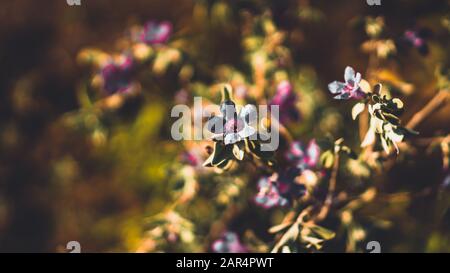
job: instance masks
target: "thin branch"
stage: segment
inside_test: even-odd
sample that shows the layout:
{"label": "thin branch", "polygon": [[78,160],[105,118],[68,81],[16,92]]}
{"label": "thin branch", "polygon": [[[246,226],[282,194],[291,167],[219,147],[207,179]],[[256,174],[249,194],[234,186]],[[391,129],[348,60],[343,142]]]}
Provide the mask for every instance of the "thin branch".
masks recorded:
{"label": "thin branch", "polygon": [[305,208],[298,216],[296,220],[291,226],[282,236],[277,243],[273,248],[271,252],[272,253],[277,253],[280,249],[289,239],[290,234],[292,229],[298,228],[299,225],[302,224],[304,218],[312,211],[313,207],[312,206],[308,206],[310,207]]}
{"label": "thin branch", "polygon": [[410,129],[414,129],[416,127],[422,122],[430,115],[440,108],[443,104],[444,105],[448,98],[449,92],[448,90],[441,90],[418,112],[413,116],[406,126],[406,127]]}
{"label": "thin branch", "polygon": [[336,188],[338,171],[339,167],[340,151],[339,147],[335,147],[334,156],[334,160],[333,167],[330,179],[328,191],[326,198],[323,205],[321,209],[314,219],[316,221],[314,222],[319,222],[323,220],[327,217],[329,211],[332,204],[333,198],[334,193]]}

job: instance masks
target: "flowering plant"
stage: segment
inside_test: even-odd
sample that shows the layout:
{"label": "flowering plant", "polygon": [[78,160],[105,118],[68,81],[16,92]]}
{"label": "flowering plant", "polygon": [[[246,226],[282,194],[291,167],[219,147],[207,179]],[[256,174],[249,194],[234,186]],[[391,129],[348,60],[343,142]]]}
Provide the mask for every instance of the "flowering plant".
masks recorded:
{"label": "flowering plant", "polygon": [[[325,16],[338,21],[331,12],[321,11],[306,1],[288,1],[291,7],[277,3],[273,6],[254,1],[245,8],[232,1],[195,1],[191,24],[187,27],[176,22],[150,20],[131,26],[112,52],[91,48],[80,50],[78,61],[92,70],[77,92],[81,110],[65,114],[65,124],[90,136],[93,147],[118,165],[117,176],[142,186],[141,200],[145,200],[145,219],[139,227],[130,231],[135,237],[128,245],[128,249],[146,252],[161,251],[268,252],[365,251],[366,242],[396,231],[395,216],[406,218],[417,196],[429,198],[448,189],[449,143],[447,114],[429,130],[423,122],[448,103],[449,69],[432,57],[448,55],[436,42],[416,30],[389,28],[383,17],[359,17],[352,20],[350,30],[358,39],[336,39],[335,43],[345,43],[338,49],[352,47],[362,51],[347,50],[340,59],[337,51],[326,56],[326,65],[310,64],[308,54],[323,54],[315,51],[320,44],[304,25],[326,25]],[[406,187],[412,162],[439,154],[433,166],[438,183],[420,184],[420,191]],[[168,109],[180,105],[195,119],[184,124],[183,135],[194,133],[194,138],[175,141],[169,131],[173,121]],[[426,98],[419,90],[426,87],[438,92],[424,105],[420,102]],[[279,139],[275,149],[266,149],[273,132]],[[267,116],[260,118],[256,106],[268,106]],[[405,44],[418,49],[422,56],[403,49]],[[198,105],[219,109],[214,112],[198,110]],[[426,83],[413,77],[423,73],[427,75]],[[419,67],[434,67],[434,76]],[[415,61],[407,66],[405,56]]]}

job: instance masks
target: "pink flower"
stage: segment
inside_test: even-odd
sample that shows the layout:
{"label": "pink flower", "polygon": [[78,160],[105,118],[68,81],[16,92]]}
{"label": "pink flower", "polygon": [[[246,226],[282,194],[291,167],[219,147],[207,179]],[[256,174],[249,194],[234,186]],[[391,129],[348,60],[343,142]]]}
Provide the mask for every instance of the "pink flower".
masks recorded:
{"label": "pink flower", "polygon": [[276,182],[272,181],[267,177],[264,177],[259,180],[258,185],[258,192],[254,199],[255,203],[260,206],[266,209],[271,209],[269,208],[280,206],[284,206],[288,204],[288,200],[281,195]]}
{"label": "pink flower", "polygon": [[225,232],[220,238],[213,242],[212,247],[213,252],[218,253],[247,253],[248,251],[246,247],[241,243],[237,234],[233,232]]}
{"label": "pink flower", "polygon": [[132,81],[132,77],[133,61],[130,56],[124,56],[119,62],[115,61],[111,61],[102,67],[100,73],[103,79],[103,87],[109,95],[117,92],[125,92],[130,89]]}
{"label": "pink flower", "polygon": [[276,105],[280,106],[280,122],[285,123],[292,121],[296,121],[300,120],[300,114],[295,104],[296,104],[298,98],[294,92],[292,86],[290,82],[285,80],[278,84],[276,92],[272,99],[269,103],[269,105]]}
{"label": "pink flower", "polygon": [[319,162],[320,154],[320,149],[315,140],[313,138],[309,143],[305,150],[301,142],[297,141],[293,142],[289,148],[288,153],[287,151],[286,157],[298,167],[305,169],[315,168]]}
{"label": "pink flower", "polygon": [[148,21],[144,26],[144,28],[140,36],[140,40],[145,43],[151,45],[159,44],[163,44],[167,42],[169,39],[172,32],[172,25],[169,21],[164,21],[160,23],[158,23],[154,21]]}
{"label": "pink flower", "polygon": [[415,48],[419,51],[419,53],[423,55],[427,55],[429,50],[428,46],[425,39],[426,34],[425,30],[420,31],[408,30],[404,33],[403,37],[404,41],[411,46]]}
{"label": "pink flower", "polygon": [[347,66],[345,70],[344,76],[345,82],[341,82],[335,81],[329,84],[328,87],[329,91],[333,94],[335,94],[335,99],[351,99],[349,98],[357,99],[361,99],[365,97],[365,93],[361,90],[359,85],[361,81],[361,73],[356,73],[352,67]]}

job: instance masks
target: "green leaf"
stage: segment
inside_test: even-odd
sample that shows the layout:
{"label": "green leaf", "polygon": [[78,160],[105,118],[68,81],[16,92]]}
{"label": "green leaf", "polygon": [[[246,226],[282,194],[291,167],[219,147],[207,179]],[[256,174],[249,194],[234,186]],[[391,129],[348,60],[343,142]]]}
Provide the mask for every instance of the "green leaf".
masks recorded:
{"label": "green leaf", "polygon": [[341,149],[341,151],[349,156],[350,158],[355,159],[357,158],[357,154],[347,146],[342,146]]}
{"label": "green leaf", "polygon": [[232,159],[234,156],[233,157],[232,145],[225,145],[220,142],[216,142],[214,143],[213,154],[205,161],[204,166],[208,166],[210,165],[215,166],[224,165],[228,164],[228,160]]}
{"label": "green leaf", "polygon": [[364,111],[365,107],[365,103],[361,102],[357,103],[353,106],[352,111],[352,116],[353,120],[356,120],[357,116]]}
{"label": "green leaf", "polygon": [[224,84],[221,91],[222,97],[222,102],[227,101],[231,101],[233,100],[232,89],[231,85],[227,84]]}
{"label": "green leaf", "polygon": [[361,147],[366,147],[375,143],[376,139],[375,129],[371,126],[367,132],[366,135],[363,140],[361,144]]}
{"label": "green leaf", "polygon": [[259,142],[257,141],[252,140],[248,140],[248,144],[247,146],[251,152],[259,158],[264,160],[265,161],[271,161],[274,155],[274,152],[272,151],[261,151],[261,146]]}
{"label": "green leaf", "polygon": [[323,239],[326,240],[330,240],[334,238],[336,234],[335,233],[334,231],[330,230],[320,226],[315,225],[308,228],[312,229],[310,230],[319,236]]}
{"label": "green leaf", "polygon": [[244,155],[244,150],[239,146],[239,142],[238,144],[234,144],[233,147],[232,151],[235,158],[241,161],[242,159],[243,161]]}
{"label": "green leaf", "polygon": [[407,136],[415,136],[420,134],[419,132],[405,127],[402,127],[397,129],[403,131],[404,135]]}
{"label": "green leaf", "polygon": [[390,151],[390,147],[388,143],[388,139],[387,141],[384,136],[381,136],[381,143],[384,150],[388,155]]}
{"label": "green leaf", "polygon": [[387,113],[383,113],[383,118],[384,116],[385,120],[392,124],[397,125],[401,124],[400,123],[400,119],[396,116],[392,114]]}
{"label": "green leaf", "polygon": [[226,159],[217,165],[215,166],[221,169],[226,170],[230,168],[233,162],[232,160]]}
{"label": "green leaf", "polygon": [[329,136],[323,137],[325,138],[320,138],[316,139],[316,142],[318,146],[319,146],[322,151],[331,150],[334,148],[334,141],[332,137],[328,135]]}
{"label": "green leaf", "polygon": [[205,161],[203,164],[204,167],[213,167],[212,162],[212,161],[214,157],[214,151]]}
{"label": "green leaf", "polygon": [[334,155],[332,151],[330,150],[329,150],[325,152],[320,156],[320,160],[321,162],[323,167],[329,169],[333,166],[334,159]]}
{"label": "green leaf", "polygon": [[213,164],[211,165],[217,165],[221,162],[226,159],[225,154],[225,145],[224,145],[219,142],[215,142],[214,145],[214,153],[213,151],[214,156],[211,163]]}

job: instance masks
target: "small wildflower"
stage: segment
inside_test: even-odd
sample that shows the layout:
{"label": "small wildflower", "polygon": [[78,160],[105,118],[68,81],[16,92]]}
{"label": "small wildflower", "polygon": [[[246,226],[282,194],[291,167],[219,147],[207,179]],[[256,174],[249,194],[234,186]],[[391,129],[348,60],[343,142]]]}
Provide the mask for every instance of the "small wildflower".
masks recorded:
{"label": "small wildflower", "polygon": [[254,199],[256,204],[266,209],[271,209],[269,208],[280,206],[284,206],[288,204],[288,200],[286,198],[282,197],[275,182],[271,180],[267,177],[264,177],[259,180],[258,185],[258,193]]}
{"label": "small wildflower", "polygon": [[223,140],[225,145],[234,144],[256,133],[256,129],[251,126],[251,124],[256,116],[256,111],[255,107],[248,105],[246,106],[237,114],[235,102],[227,100],[220,105],[221,116],[215,116],[208,121],[207,127],[210,132],[214,134],[213,139],[218,140]]}
{"label": "small wildflower", "polygon": [[274,207],[284,206],[290,203],[292,200],[300,198],[306,194],[307,190],[305,185],[296,181],[296,178],[300,176],[303,171],[299,168],[290,168],[282,172],[271,177],[264,177],[259,180],[258,185],[258,193],[254,199],[257,205],[267,209]]}
{"label": "small wildflower", "polygon": [[291,200],[299,198],[306,194],[306,185],[296,182],[296,178],[301,175],[303,169],[297,168],[289,168],[283,172],[279,174],[277,181],[279,188],[281,194]]}
{"label": "small wildflower", "polygon": [[204,162],[203,166],[210,167],[218,167],[223,170],[230,168],[235,160],[242,161],[245,154],[252,154],[248,159],[255,160],[259,160],[269,166],[273,166],[273,151],[264,151],[259,140],[253,139],[262,134],[256,130],[257,116],[256,107],[252,105],[247,105],[238,112],[235,104],[232,99],[231,86],[226,84],[222,91],[222,102],[220,106],[221,115],[215,116],[208,120],[206,126],[207,130],[213,134],[214,146],[209,158]]}
{"label": "small wildflower", "polygon": [[103,87],[105,91],[109,94],[120,92],[125,92],[129,90],[132,84],[131,80],[132,76],[133,65],[133,61],[131,57],[125,56],[121,56],[118,61],[110,61],[102,67],[100,73],[103,80]]}
{"label": "small wildflower", "polygon": [[315,168],[319,162],[320,154],[320,149],[315,140],[311,140],[308,145],[305,152],[304,148],[301,143],[302,142],[297,141],[293,142],[290,146],[286,156],[290,161],[295,163],[297,167],[303,168],[304,169]]}
{"label": "small wildflower", "polygon": [[333,82],[328,85],[328,88],[331,93],[337,95],[333,98],[338,99],[351,99],[349,98],[358,99],[363,99],[366,95],[360,88],[361,77],[361,73],[356,73],[352,67],[347,66],[344,73],[345,83],[336,81]]}
{"label": "small wildflower", "polygon": [[194,151],[187,151],[181,154],[181,161],[184,163],[186,163],[191,166],[194,167],[200,166],[199,165],[202,160],[201,156],[197,153]]}
{"label": "small wildflower", "polygon": [[417,49],[421,55],[427,55],[429,51],[429,49],[425,39],[426,33],[423,31],[406,30],[403,36],[403,40],[408,44],[413,47]]}
{"label": "small wildflower", "polygon": [[169,39],[172,32],[172,25],[169,21],[164,21],[160,23],[158,23],[154,21],[148,21],[144,26],[144,28],[140,36],[140,41],[150,45],[161,44],[165,44]]}
{"label": "small wildflower", "polygon": [[233,232],[225,232],[220,238],[213,242],[212,247],[213,252],[218,253],[244,253],[248,252],[247,248],[241,243],[239,239],[237,234]]}
{"label": "small wildflower", "polygon": [[280,122],[285,123],[291,121],[297,121],[300,119],[300,115],[299,111],[296,106],[297,97],[293,90],[292,86],[290,82],[286,80],[284,80],[277,85],[277,89],[275,95],[269,103],[269,105],[276,105],[280,106]]}

